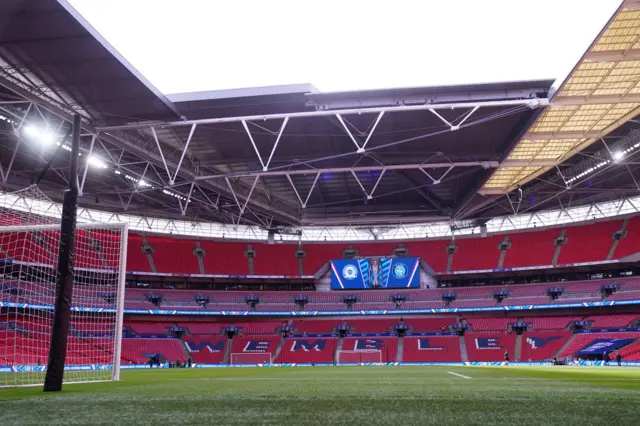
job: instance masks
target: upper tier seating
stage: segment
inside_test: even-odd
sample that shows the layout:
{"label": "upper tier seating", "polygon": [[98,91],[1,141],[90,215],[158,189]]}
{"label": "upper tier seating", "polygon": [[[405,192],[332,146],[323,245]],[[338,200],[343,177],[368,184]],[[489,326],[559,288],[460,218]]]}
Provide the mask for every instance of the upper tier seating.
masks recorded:
{"label": "upper tier seating", "polygon": [[598,222],[591,225],[578,227],[570,227],[566,228],[566,234],[567,242],[562,247],[558,261],[558,265],[603,260],[605,259],[612,245],[614,233],[622,227],[622,221],[614,220],[615,221]]}
{"label": "upper tier seating", "polygon": [[640,216],[637,216],[630,218],[625,229],[626,231],[626,236],[620,240],[614,254],[614,258],[620,259],[638,252],[640,249]]}
{"label": "upper tier seating", "polygon": [[[249,274],[249,261],[244,253],[250,246],[255,251],[254,264],[254,273],[258,275],[299,275],[298,259],[295,255],[298,243],[286,242],[271,245],[260,242],[239,242],[200,240],[199,244],[205,253],[203,258],[204,272],[211,274]],[[565,226],[567,241],[560,249],[559,265],[581,262],[605,260],[612,245],[614,232],[622,227],[623,220],[609,220],[586,225]],[[556,248],[554,241],[560,234],[563,228],[528,230],[508,233],[509,247],[506,251],[502,267],[507,268],[550,265]],[[483,238],[476,236],[463,236],[455,239],[456,250],[452,257],[452,271],[477,270],[491,270],[499,267],[500,243],[504,241],[507,234],[499,234]],[[307,275],[314,274],[331,259],[341,259],[343,250],[349,247],[356,249],[359,256],[389,256],[401,242],[346,242],[342,243],[306,243],[302,245],[305,255],[303,259],[303,272]],[[148,236],[148,242],[154,248],[153,258],[158,272],[189,273],[199,273],[197,258],[193,251],[196,245],[195,240]],[[403,242],[410,255],[422,258],[437,272],[446,272],[448,258],[447,247],[453,243],[449,239],[411,241]],[[638,251],[639,244],[633,243],[640,240],[640,217],[629,219],[627,227],[627,236],[620,241],[613,258],[620,258]],[[138,250],[140,246],[139,235],[137,244],[130,244]],[[144,261],[140,261],[141,266],[146,266]],[[174,248],[166,247],[173,244]]]}
{"label": "upper tier seating", "polygon": [[[452,256],[452,271],[489,270],[499,268],[500,244],[508,236],[509,246],[505,252],[503,268],[508,268],[550,265],[556,248],[554,241],[564,228],[567,242],[561,246],[558,265],[605,260],[612,246],[614,233],[622,228],[623,220],[616,219],[575,226],[567,225],[553,229],[512,231],[507,234],[497,234],[484,238],[474,235],[457,237],[453,244],[458,247],[452,255],[447,254],[447,247],[452,244],[452,240],[444,239],[402,242],[411,257],[420,257],[438,273],[446,272],[449,257]],[[249,261],[245,253],[249,246],[255,251],[254,273],[258,275],[299,275],[298,259],[295,255],[297,243],[268,244],[253,241],[241,242],[202,240],[149,235],[145,238],[153,250],[149,256],[142,252],[143,236],[131,231],[128,238],[127,270],[139,272],[150,272],[152,267],[147,257],[151,256],[157,272],[181,274],[218,274],[249,275]],[[331,259],[341,259],[343,249],[354,247],[360,256],[381,256],[390,255],[401,242],[381,242],[305,243],[301,246],[306,254],[303,259],[303,272],[307,275],[314,274]],[[13,240],[0,242],[0,256],[31,262],[53,265],[57,248],[57,236],[42,232],[37,233],[24,231],[16,233]],[[111,251],[118,235],[109,235],[107,231],[82,231],[77,234],[77,245],[81,248],[76,255],[78,268],[116,268],[117,262]],[[640,215],[629,219],[625,229],[626,233],[617,246],[612,258],[619,259],[638,252],[640,245]],[[19,218],[5,214],[0,220],[8,224],[22,224]],[[203,251],[202,263],[204,271],[199,268],[198,257],[194,251],[198,244]]]}
{"label": "upper tier seating", "polygon": [[551,265],[555,249],[554,240],[560,233],[560,229],[548,229],[550,230],[532,231],[509,234],[510,248],[506,251],[503,266],[505,268],[523,267],[545,265]]}
{"label": "upper tier seating", "polygon": [[157,272],[175,273],[182,274],[199,274],[198,257],[193,253],[196,246],[193,240],[167,238],[168,237],[156,237],[148,236],[147,240],[149,244],[153,249],[153,258]]}

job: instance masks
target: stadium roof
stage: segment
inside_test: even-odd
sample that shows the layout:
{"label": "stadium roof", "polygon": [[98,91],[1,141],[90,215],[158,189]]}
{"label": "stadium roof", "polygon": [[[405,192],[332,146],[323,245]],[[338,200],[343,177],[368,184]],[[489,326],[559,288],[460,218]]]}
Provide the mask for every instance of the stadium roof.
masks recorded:
{"label": "stadium roof", "polygon": [[550,80],[332,93],[321,93],[309,84],[163,96],[132,67],[65,1],[8,0],[0,3],[0,13],[8,18],[0,35],[0,113],[10,121],[0,122],[0,160],[3,184],[6,189],[25,187],[51,159],[52,168],[40,186],[58,200],[65,181],[66,151],[35,142],[32,129],[41,129],[64,147],[72,113],[80,112],[85,120],[81,148],[87,161],[80,177],[82,192],[81,205],[158,217],[185,217],[196,220],[254,224],[266,228],[307,225],[365,225],[458,220],[482,221],[493,216],[609,200],[638,194],[637,176],[635,118],[639,113],[640,62],[636,45],[640,40],[640,3],[626,0],[559,89],[555,93]]}

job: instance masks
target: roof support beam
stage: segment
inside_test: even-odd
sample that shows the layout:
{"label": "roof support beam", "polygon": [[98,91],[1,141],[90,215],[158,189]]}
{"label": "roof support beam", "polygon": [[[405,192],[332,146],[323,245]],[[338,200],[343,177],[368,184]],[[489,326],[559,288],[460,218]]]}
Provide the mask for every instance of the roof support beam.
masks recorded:
{"label": "roof support beam", "polygon": [[[195,131],[197,125],[193,124],[190,131],[188,136],[179,161],[175,172],[173,176],[170,175],[170,185],[173,185],[181,167],[184,158],[188,149],[190,142]],[[157,142],[157,137],[154,130],[154,136]],[[166,162],[165,165],[166,167]]]}
{"label": "roof support beam", "polygon": [[[486,161],[449,162],[433,163],[421,163],[411,164],[389,165],[326,168],[314,169],[274,170],[265,172],[257,171],[236,172],[227,174],[199,176],[195,177],[195,181],[212,180],[234,177],[265,176],[303,175],[313,173],[340,173],[363,172],[390,170],[405,170],[445,168],[449,169],[445,174],[455,167],[482,167],[485,169],[489,169],[501,167],[546,166],[554,166],[559,163],[555,160],[537,160],[531,161],[509,160],[501,162],[491,160]],[[442,180],[443,176],[438,180]]]}
{"label": "roof support beam", "polygon": [[311,195],[321,174],[319,171],[316,175],[312,185],[305,199],[305,201],[302,201],[302,199],[298,191],[289,174],[286,175],[287,178],[293,189],[295,194],[299,201],[303,210],[307,205]]}
{"label": "roof support beam", "polygon": [[251,133],[248,127],[246,119],[241,121],[244,128],[247,134],[257,156],[262,166],[262,171],[267,171],[273,156],[289,119],[290,118],[286,117],[283,122],[278,133],[276,140],[272,148],[268,159],[266,163],[264,162],[255,142]]}
{"label": "roof support beam", "polygon": [[369,200],[373,199],[373,195],[381,179],[384,174],[386,169],[383,168],[375,183],[373,188],[371,192],[367,192],[359,178],[356,173],[352,168],[351,173],[362,190],[368,200]]}
{"label": "roof support beam", "polygon": [[299,112],[231,117],[214,118],[168,122],[148,122],[128,124],[119,126],[115,126],[97,127],[96,130],[103,132],[110,132],[127,130],[146,129],[155,126],[164,128],[169,127],[182,127],[189,126],[193,124],[211,124],[237,122],[260,120],[268,120],[289,118],[310,117],[357,114],[369,113],[392,112],[450,109],[468,109],[477,107],[503,107],[523,105],[535,108],[546,106],[549,104],[548,99],[536,99],[526,99],[478,102],[470,102],[414,105],[406,105],[366,108],[334,110],[330,111],[323,110]]}

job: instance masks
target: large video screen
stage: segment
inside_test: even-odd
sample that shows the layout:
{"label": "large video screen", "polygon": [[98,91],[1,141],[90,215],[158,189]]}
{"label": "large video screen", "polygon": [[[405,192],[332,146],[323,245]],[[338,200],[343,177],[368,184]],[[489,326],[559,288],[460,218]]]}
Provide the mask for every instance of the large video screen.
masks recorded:
{"label": "large video screen", "polygon": [[416,288],[420,286],[419,274],[418,270],[419,266],[419,258],[373,258],[367,259],[335,260],[331,261],[332,275],[332,289],[365,289],[388,288]]}

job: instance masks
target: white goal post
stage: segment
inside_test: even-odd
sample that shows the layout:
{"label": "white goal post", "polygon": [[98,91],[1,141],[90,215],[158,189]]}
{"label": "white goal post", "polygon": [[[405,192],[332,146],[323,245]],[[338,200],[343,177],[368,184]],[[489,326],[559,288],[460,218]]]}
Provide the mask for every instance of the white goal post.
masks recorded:
{"label": "white goal post", "polygon": [[272,364],[272,353],[264,352],[245,352],[241,353],[230,353],[230,365],[247,365],[268,364]]}
{"label": "white goal post", "polygon": [[[56,275],[60,236],[60,223],[51,223],[54,219],[0,207],[0,386],[26,386],[43,384],[48,360],[56,292]],[[70,320],[65,361],[64,383],[89,382],[119,380],[120,370],[128,224],[104,223],[77,224],[75,231],[74,273]]]}
{"label": "white goal post", "polygon": [[336,365],[345,364],[369,364],[367,363],[382,364],[382,350],[368,350],[341,350],[336,352]]}

